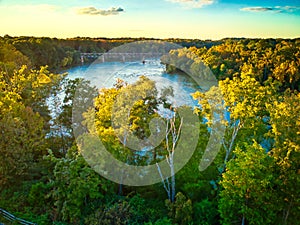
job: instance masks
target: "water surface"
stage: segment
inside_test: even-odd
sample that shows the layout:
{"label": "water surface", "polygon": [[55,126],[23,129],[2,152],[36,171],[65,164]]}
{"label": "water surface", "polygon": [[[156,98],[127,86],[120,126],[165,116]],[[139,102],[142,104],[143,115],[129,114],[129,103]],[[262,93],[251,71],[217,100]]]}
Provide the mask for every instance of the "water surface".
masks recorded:
{"label": "water surface", "polygon": [[165,65],[161,64],[159,59],[151,59],[144,62],[139,61],[133,62],[107,62],[75,67],[67,70],[69,79],[82,78],[90,81],[92,85],[94,85],[98,88],[111,88],[115,84],[117,79],[121,79],[130,84],[136,82],[140,76],[145,76],[156,82],[156,88],[160,91],[166,88],[172,87],[174,93],[174,97],[170,97],[169,100],[173,105],[177,107],[183,105],[195,105],[195,102],[190,95],[199,89],[199,87],[192,78],[183,74],[167,74]]}

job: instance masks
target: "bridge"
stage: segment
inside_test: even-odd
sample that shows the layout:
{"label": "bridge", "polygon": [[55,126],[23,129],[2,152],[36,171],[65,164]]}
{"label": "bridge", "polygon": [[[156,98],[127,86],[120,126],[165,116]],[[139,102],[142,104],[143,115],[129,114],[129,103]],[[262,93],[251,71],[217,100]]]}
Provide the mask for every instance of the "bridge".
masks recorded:
{"label": "bridge", "polygon": [[123,52],[118,53],[112,52],[109,52],[105,53],[81,53],[81,60],[83,63],[85,58],[92,59],[98,59],[103,62],[110,61],[121,61],[123,62],[133,60],[139,60],[143,61],[146,59],[156,58],[160,58],[164,53],[155,52],[141,53],[133,53],[127,52],[121,53]]}

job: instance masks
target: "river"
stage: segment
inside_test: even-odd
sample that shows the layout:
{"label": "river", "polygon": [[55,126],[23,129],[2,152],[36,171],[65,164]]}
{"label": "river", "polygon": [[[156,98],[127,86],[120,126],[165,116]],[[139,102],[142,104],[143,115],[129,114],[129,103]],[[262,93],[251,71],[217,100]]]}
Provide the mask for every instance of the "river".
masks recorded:
{"label": "river", "polygon": [[118,78],[121,79],[130,84],[138,80],[139,77],[143,75],[154,81],[155,81],[157,90],[160,91],[165,88],[172,87],[174,96],[169,98],[173,106],[177,107],[183,105],[188,105],[193,106],[197,103],[192,99],[191,94],[200,89],[199,87],[191,77],[183,74],[170,74],[166,73],[166,66],[160,63],[160,59],[149,59],[144,62],[139,61],[131,62],[107,62],[88,65],[85,65],[74,67],[66,71],[68,74],[67,78],[72,79],[79,78],[83,78],[90,81],[92,85],[94,85],[98,88],[112,88]]}

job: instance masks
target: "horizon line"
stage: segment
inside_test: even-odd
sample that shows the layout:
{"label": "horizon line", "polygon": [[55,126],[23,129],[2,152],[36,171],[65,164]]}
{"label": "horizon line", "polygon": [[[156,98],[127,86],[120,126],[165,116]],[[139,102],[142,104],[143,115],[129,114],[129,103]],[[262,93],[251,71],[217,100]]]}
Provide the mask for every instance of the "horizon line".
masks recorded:
{"label": "horizon line", "polygon": [[165,38],[151,37],[141,37],[143,36],[137,37],[124,36],[122,37],[103,37],[99,36],[95,37],[89,36],[75,36],[65,37],[49,36],[45,36],[25,35],[12,35],[7,34],[3,35],[0,35],[0,37],[5,38],[3,37],[7,36],[14,38],[19,37],[24,37],[43,38],[62,39],[66,39],[64,40],[71,39],[81,38],[98,39],[108,39],[112,40],[121,39],[140,39],[167,40],[175,39],[180,40],[191,40],[210,41],[219,41],[227,39],[275,39],[291,39],[291,40],[300,38],[300,35],[296,37],[232,37],[224,37],[219,39],[207,38],[203,39],[199,38],[189,38],[169,37]]}

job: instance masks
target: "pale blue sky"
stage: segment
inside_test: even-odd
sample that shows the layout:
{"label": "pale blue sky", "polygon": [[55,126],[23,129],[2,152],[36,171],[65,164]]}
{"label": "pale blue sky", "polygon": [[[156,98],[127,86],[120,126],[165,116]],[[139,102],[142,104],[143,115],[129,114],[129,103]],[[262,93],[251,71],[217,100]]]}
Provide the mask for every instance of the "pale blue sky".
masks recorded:
{"label": "pale blue sky", "polygon": [[275,38],[279,37],[288,38],[300,37],[300,0],[269,0],[265,1],[253,0],[238,1],[234,0],[129,0],[74,0],[64,1],[54,0],[50,1],[40,0],[0,0],[0,17],[1,21],[0,32],[1,37],[6,34],[13,36],[45,36],[62,38],[79,36],[100,37],[140,37],[218,39],[229,37],[259,37],[264,38],[271,37]]}

